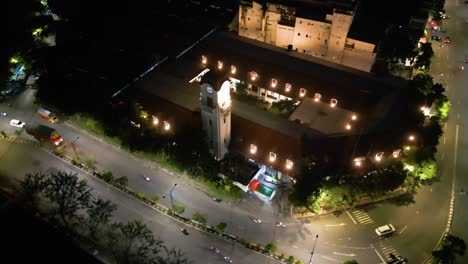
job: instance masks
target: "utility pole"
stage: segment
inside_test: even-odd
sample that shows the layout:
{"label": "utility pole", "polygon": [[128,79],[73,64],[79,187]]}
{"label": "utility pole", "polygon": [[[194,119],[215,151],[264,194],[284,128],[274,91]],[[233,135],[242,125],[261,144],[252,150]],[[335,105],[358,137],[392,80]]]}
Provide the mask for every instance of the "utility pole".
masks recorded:
{"label": "utility pole", "polygon": [[[177,185],[177,184],[176,182],[169,192],[171,203],[172,209],[174,206],[172,194],[172,192]],[[164,198],[167,196],[165,195],[162,197]]]}

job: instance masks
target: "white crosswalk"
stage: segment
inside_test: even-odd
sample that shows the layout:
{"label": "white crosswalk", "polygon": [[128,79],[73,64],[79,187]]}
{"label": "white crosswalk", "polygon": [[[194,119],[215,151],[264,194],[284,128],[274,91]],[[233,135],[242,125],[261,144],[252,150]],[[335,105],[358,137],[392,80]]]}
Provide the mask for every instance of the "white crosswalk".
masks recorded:
{"label": "white crosswalk", "polygon": [[363,210],[357,209],[351,212],[353,213],[353,214],[356,219],[362,224],[369,224],[373,223],[373,221],[368,214]]}
{"label": "white crosswalk", "polygon": [[381,251],[387,260],[391,260],[390,254],[395,254],[393,255],[398,256],[399,254],[396,249],[395,249],[391,246],[381,242],[378,246],[380,253]]}

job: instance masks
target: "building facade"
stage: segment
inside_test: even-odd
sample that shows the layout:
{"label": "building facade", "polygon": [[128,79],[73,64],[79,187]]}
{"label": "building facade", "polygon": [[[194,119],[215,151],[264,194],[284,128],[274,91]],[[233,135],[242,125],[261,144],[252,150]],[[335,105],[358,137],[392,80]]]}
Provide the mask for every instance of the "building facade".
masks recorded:
{"label": "building facade", "polygon": [[[255,1],[242,1],[239,6],[238,35],[301,53],[309,55],[368,72],[370,71],[375,61],[375,44],[347,37],[353,22],[357,3],[352,0],[350,5],[334,7],[329,5],[325,6],[307,2],[306,7],[287,6],[279,3],[267,2],[265,6]],[[300,10],[309,10],[301,13]]]}

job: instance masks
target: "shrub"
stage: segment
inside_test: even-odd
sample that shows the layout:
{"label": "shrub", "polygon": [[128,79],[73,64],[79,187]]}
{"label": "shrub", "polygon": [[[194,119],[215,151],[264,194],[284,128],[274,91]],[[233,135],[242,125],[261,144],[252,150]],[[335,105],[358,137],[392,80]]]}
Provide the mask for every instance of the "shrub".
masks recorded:
{"label": "shrub", "polygon": [[226,229],[227,225],[225,222],[221,222],[215,227],[216,231],[218,231],[220,233],[224,233],[225,229]]}
{"label": "shrub", "polygon": [[185,206],[184,206],[180,204],[174,204],[172,208],[173,212],[174,212],[178,214],[183,214],[185,210]]}
{"label": "shrub", "polygon": [[128,185],[128,178],[125,176],[121,176],[123,177],[120,177],[114,180],[114,182],[118,185],[122,187],[127,187]]}
{"label": "shrub", "polygon": [[275,252],[277,248],[276,245],[270,242],[271,243],[268,243],[265,247],[265,251],[269,253]]}
{"label": "shrub", "polygon": [[109,183],[111,183],[115,180],[114,179],[112,172],[108,171],[104,171],[100,174],[100,178]]}
{"label": "shrub", "polygon": [[288,261],[288,263],[293,264],[294,264],[295,260],[296,259],[292,256],[289,256]]}
{"label": "shrub", "polygon": [[207,220],[207,216],[206,214],[202,214],[198,212],[196,212],[192,215],[192,219],[195,221],[199,222],[203,224],[206,224]]}

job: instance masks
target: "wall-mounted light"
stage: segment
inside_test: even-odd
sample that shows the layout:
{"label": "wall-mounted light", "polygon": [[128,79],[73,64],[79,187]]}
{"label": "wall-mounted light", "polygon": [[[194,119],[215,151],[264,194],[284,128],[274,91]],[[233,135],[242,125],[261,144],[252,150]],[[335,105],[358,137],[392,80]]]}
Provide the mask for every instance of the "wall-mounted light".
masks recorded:
{"label": "wall-mounted light", "polygon": [[294,164],[292,160],[287,159],[286,162],[285,167],[287,167],[285,168],[289,170],[292,169],[293,165]]}
{"label": "wall-mounted light", "polygon": [[337,99],[332,98],[330,102],[330,106],[333,107],[335,107],[336,106],[338,102]]}
{"label": "wall-mounted light", "polygon": [[153,121],[153,125],[157,126],[159,124],[159,120],[156,116],[152,116]]}
{"label": "wall-mounted light", "polygon": [[207,63],[207,57],[204,55],[202,55],[202,64],[206,65]]}
{"label": "wall-mounted light", "polygon": [[257,150],[257,146],[253,144],[250,144],[250,153],[252,154],[256,154]]}
{"label": "wall-mounted light", "polygon": [[357,118],[357,117],[354,113],[351,118],[353,121],[358,119]]}
{"label": "wall-mounted light", "polygon": [[346,127],[347,130],[351,130],[351,125],[349,124],[347,124]]}
{"label": "wall-mounted light", "polygon": [[217,63],[218,67],[219,70],[223,69],[223,62],[222,61],[218,61]]}
{"label": "wall-mounted light", "polygon": [[395,150],[394,150],[392,154],[392,155],[394,158],[398,158],[400,154],[401,150],[399,149]]}
{"label": "wall-mounted light", "polygon": [[169,122],[167,121],[163,121],[164,125],[164,130],[166,130],[166,131],[170,129],[171,127]]}
{"label": "wall-mounted light", "polygon": [[252,71],[250,73],[250,77],[251,81],[254,81],[259,78],[259,76],[256,72]]}
{"label": "wall-mounted light", "polygon": [[270,162],[274,162],[276,159],[276,154],[273,152],[269,152],[269,160]]}
{"label": "wall-mounted light", "polygon": [[235,65],[231,65],[231,74],[236,74],[236,66]]}
{"label": "wall-mounted light", "polygon": [[276,88],[277,84],[277,80],[276,79],[272,79],[271,82],[271,86],[272,88]]}
{"label": "wall-mounted light", "polygon": [[380,152],[375,155],[375,160],[376,162],[380,162],[383,158],[384,152]]}
{"label": "wall-mounted light", "polygon": [[317,93],[315,93],[314,96],[314,100],[315,102],[319,102],[321,98],[321,94]]}
{"label": "wall-mounted light", "polygon": [[289,83],[286,83],[285,86],[285,92],[290,92],[290,91],[292,87],[293,86]]}
{"label": "wall-mounted light", "polygon": [[299,96],[302,97],[304,97],[305,96],[307,91],[306,90],[305,88],[300,88]]}

